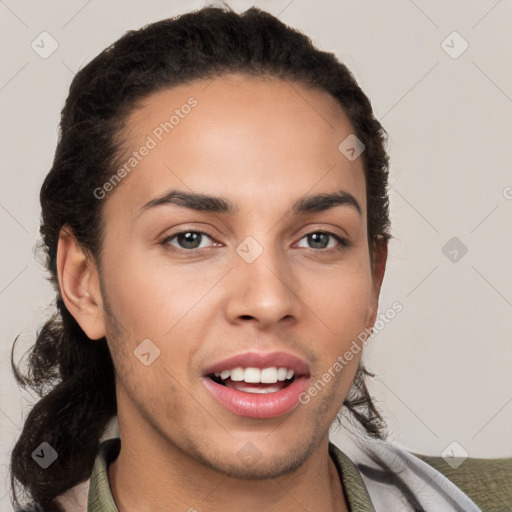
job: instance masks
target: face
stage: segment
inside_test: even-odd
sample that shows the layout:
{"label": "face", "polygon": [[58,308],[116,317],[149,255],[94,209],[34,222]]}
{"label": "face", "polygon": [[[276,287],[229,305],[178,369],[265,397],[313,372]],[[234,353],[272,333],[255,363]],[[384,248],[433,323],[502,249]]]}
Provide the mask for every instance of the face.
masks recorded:
{"label": "face", "polygon": [[[106,335],[116,369],[118,409],[121,434],[158,437],[159,443],[222,473],[255,478],[275,477],[298,467],[327,439],[329,428],[349,390],[359,362],[360,351],[341,369],[334,365],[363,331],[374,323],[381,275],[371,270],[366,225],[367,209],[362,157],[350,161],[337,148],[354,131],[347,118],[328,94],[278,80],[256,81],[234,75],[165,90],[147,97],[130,118],[124,133],[126,175],[104,200],[105,233],[100,276]],[[340,200],[308,202],[309,196],[333,194]],[[177,193],[219,197],[206,203]],[[313,394],[308,391],[319,379],[324,383]]]}

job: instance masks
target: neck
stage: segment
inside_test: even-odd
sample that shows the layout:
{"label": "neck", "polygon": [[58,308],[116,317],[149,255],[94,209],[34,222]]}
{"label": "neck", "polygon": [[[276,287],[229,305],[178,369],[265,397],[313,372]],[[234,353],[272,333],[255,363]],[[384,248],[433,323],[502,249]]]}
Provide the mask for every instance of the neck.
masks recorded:
{"label": "neck", "polygon": [[300,510],[322,510],[326,512],[347,512],[348,508],[336,468],[328,453],[328,436],[302,465],[294,471],[276,478],[255,480],[230,477],[204,465],[167,441],[164,446],[152,444],[148,437],[131,439],[128,431],[122,438],[121,450],[118,458],[109,465],[108,474],[111,490],[119,512],[166,512],[170,509],[194,512],[238,512],[242,510],[264,510],[268,512],[284,512]]}

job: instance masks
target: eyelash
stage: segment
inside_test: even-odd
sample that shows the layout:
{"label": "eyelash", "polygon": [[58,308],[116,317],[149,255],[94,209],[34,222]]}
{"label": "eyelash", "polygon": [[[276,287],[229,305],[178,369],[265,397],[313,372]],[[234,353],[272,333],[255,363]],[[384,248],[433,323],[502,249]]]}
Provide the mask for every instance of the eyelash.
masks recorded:
{"label": "eyelash", "polygon": [[[203,248],[185,249],[169,245],[169,242],[181,234],[190,233],[194,233],[204,235],[215,241],[213,237],[206,232],[201,230],[193,230],[190,229],[177,232],[165,238],[161,243],[167,250],[175,250],[183,252],[190,253],[201,251],[208,248]],[[338,241],[340,245],[338,247],[334,247],[321,249],[309,248],[311,250],[317,252],[324,252],[339,251],[351,246],[350,242],[346,239],[332,232],[326,230],[318,229],[305,234],[304,234],[300,240],[310,235],[319,233],[331,236]],[[168,248],[172,246],[172,249]]]}

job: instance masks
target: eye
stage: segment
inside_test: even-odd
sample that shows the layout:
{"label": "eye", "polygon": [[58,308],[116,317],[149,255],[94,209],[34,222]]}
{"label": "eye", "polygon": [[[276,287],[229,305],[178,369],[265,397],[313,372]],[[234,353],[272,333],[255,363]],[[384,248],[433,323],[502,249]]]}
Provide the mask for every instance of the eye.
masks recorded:
{"label": "eye", "polygon": [[[205,237],[213,241],[213,238],[204,231],[196,230],[186,230],[174,234],[166,238],[162,241],[162,245],[166,246],[170,245],[179,249],[191,251],[209,246],[200,244]],[[308,243],[313,244],[310,248],[315,250],[334,249],[342,249],[349,246],[349,241],[334,233],[327,231],[316,230],[304,236],[301,240],[306,239]],[[331,238],[335,240],[338,244],[328,246]],[[171,242],[176,240],[177,245]]]}
{"label": "eye", "polygon": [[175,239],[176,239],[179,249],[191,249],[189,250],[205,248],[203,245],[201,248],[200,242],[203,237],[207,237],[211,240],[213,239],[205,232],[201,231],[197,231],[187,230],[175,234],[166,238],[162,243],[164,245],[173,245],[175,248],[176,246],[170,242]]}
{"label": "eye", "polygon": [[[334,233],[327,231],[314,231],[304,236],[301,240],[306,239],[308,242],[313,244],[313,249],[340,249],[347,247],[349,244],[347,240]],[[334,239],[338,242],[339,246],[332,246],[328,247],[329,242],[329,238]]]}

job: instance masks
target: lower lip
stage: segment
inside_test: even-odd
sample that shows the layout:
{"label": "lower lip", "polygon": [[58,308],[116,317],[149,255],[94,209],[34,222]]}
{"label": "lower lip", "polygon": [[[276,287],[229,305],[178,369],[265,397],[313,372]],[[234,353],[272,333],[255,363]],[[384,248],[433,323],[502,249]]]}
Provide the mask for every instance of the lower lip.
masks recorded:
{"label": "lower lip", "polygon": [[218,384],[206,376],[202,380],[209,391],[219,403],[232,412],[240,416],[254,418],[261,418],[265,419],[277,417],[290,411],[299,403],[299,395],[307,389],[308,378],[304,376],[298,378],[285,388],[279,391],[271,393],[251,393],[237,390]]}

